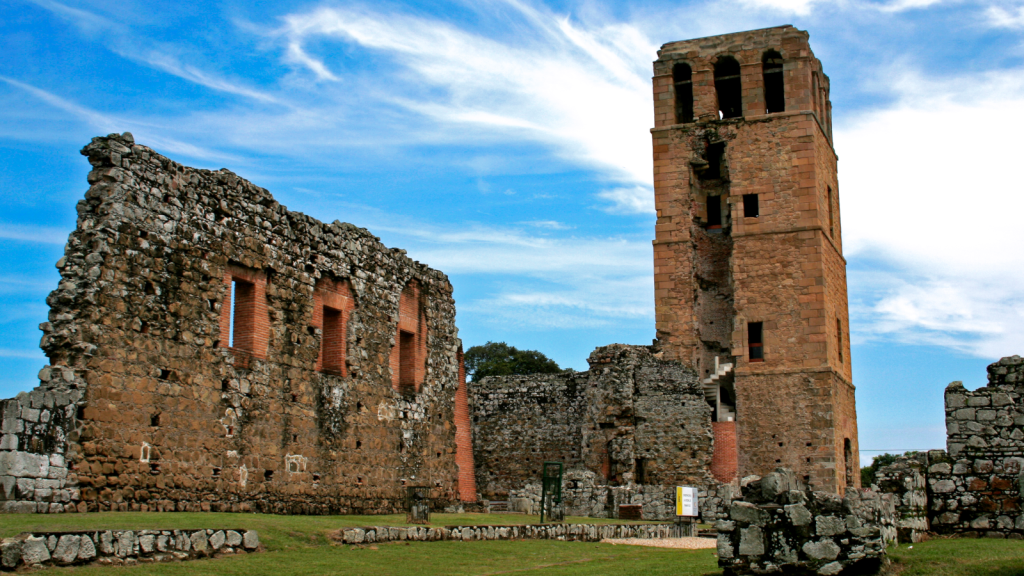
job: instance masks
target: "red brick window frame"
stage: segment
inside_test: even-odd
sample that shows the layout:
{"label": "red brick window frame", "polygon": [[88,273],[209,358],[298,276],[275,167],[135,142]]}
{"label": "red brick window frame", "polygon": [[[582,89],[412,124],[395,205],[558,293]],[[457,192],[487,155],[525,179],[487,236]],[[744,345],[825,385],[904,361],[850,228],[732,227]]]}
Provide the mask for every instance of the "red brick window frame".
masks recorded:
{"label": "red brick window frame", "polygon": [[404,395],[419,394],[425,375],[427,325],[422,302],[422,291],[417,281],[411,281],[402,291],[399,304],[398,323],[395,336],[395,342],[390,355],[390,365],[392,372],[392,383],[393,389]]}
{"label": "red brick window frame", "polygon": [[748,336],[748,358],[749,362],[764,362],[763,337],[763,322],[748,322],[747,328]]}
{"label": "red brick window frame", "polygon": [[314,305],[312,326],[321,330],[321,336],[316,368],[319,371],[344,377],[348,375],[346,358],[347,348],[347,331],[352,312],[355,308],[355,301],[348,281],[325,278],[317,282],[314,292]]}
{"label": "red brick window frame", "polygon": [[229,263],[224,274],[225,295],[222,301],[219,323],[220,335],[218,346],[249,356],[262,359],[266,358],[269,339],[270,326],[266,293],[267,276],[264,272]]}

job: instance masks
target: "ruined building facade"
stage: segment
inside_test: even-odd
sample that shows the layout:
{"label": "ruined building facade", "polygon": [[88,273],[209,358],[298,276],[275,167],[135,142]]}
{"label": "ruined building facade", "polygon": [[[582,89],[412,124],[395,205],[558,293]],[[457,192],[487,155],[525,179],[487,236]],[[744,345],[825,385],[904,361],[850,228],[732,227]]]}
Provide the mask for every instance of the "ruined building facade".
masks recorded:
{"label": "ruined building facade", "polygon": [[565,473],[562,492],[566,514],[617,518],[619,504],[641,504],[645,519],[666,519],[674,517],[675,485],[698,486],[705,490],[717,484],[711,475],[712,445],[711,414],[696,372],[678,362],[662,360],[652,347],[615,344],[598,348],[589,356],[589,371],[481,378],[469,387],[476,482],[483,500],[509,501],[513,509],[537,512],[528,500],[539,500],[539,481],[544,461],[563,462]]}
{"label": "ruined building facade", "polygon": [[829,81],[809,46],[807,33],[788,26],[665,44],[654,67],[655,126],[652,130],[657,223],[654,253],[657,336],[666,357],[694,367],[701,376],[708,400],[714,409],[715,473],[722,482],[751,474],[763,475],[778,467],[787,467],[815,489],[843,492],[846,486],[859,486],[856,414],[851,372],[845,260],[842,253],[837,158],[832,145]]}
{"label": "ruined building facade", "polygon": [[[185,510],[260,511],[286,513],[391,513],[402,509],[405,486],[427,486],[437,508],[459,502],[457,456],[472,469],[468,430],[456,437],[456,396],[462,396],[461,414],[467,414],[451,284],[444,274],[408,258],[403,250],[389,249],[367,231],[338,221],[328,225],[279,205],[268,192],[228,171],[192,170],[135,143],[128,134],[97,138],[83,150],[93,167],[85,199],[78,204],[78,223],[58,264],[62,281],[48,299],[51,310],[41,344],[51,364],[40,372],[40,387],[0,404],[3,416],[0,446],[0,499],[6,511]],[[461,486],[470,500],[476,489]]]}

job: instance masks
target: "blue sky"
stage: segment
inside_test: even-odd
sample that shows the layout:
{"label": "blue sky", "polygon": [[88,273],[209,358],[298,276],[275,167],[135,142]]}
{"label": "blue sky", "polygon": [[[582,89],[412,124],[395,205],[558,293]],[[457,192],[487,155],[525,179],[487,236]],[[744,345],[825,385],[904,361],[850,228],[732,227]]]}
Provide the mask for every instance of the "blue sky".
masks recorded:
{"label": "blue sky", "polygon": [[584,369],[591,349],[612,342],[649,343],[654,335],[652,263],[651,64],[661,43],[788,23],[810,32],[812,46],[831,79],[846,254],[849,264],[853,358],[862,450],[944,447],[942,389],[953,379],[974,387],[985,383],[985,366],[1001,356],[1024,352],[1024,193],[1019,175],[1024,129],[1024,1],[911,1],[722,0],[715,2],[538,2],[499,0],[432,2],[205,2],[201,4],[95,0],[82,2],[0,0],[0,398],[31,388],[45,359],[38,349],[38,324],[47,318],[46,296],[59,280],[55,267],[86,186],[87,162],[77,152],[92,136],[130,130],[138,141],[185,164],[214,169],[226,167],[272,192],[281,203],[325,221],[351,221],[448,274],[455,285],[460,333],[467,347],[493,340],[541,350],[569,368]]}

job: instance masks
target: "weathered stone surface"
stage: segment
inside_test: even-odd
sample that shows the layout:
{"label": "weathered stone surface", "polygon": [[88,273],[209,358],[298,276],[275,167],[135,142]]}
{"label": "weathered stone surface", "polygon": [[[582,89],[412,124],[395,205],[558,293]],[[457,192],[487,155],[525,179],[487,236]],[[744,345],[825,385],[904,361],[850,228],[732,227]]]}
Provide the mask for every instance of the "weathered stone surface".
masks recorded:
{"label": "weathered stone surface", "polygon": [[11,569],[15,568],[22,561],[22,542],[12,538],[2,540],[0,544],[0,562],[4,568]]}
{"label": "weathered stone surface", "polygon": [[232,530],[228,530],[225,534],[225,541],[227,546],[234,547],[240,546],[242,543],[242,536],[239,532]]}
{"label": "weathered stone surface", "polygon": [[832,540],[821,540],[814,542],[808,542],[803,545],[802,550],[809,557],[816,560],[835,560],[838,556],[841,550],[839,546]]}
{"label": "weathered stone surface", "polygon": [[249,530],[251,531],[246,531],[243,535],[243,545],[246,550],[254,550],[258,548],[260,543],[258,533],[255,531]]}
{"label": "weathered stone surface", "polygon": [[809,526],[813,518],[811,514],[804,505],[800,504],[795,505],[788,505],[784,506],[785,512],[789,518],[789,521],[795,526]]}
{"label": "weathered stone surface", "polygon": [[209,541],[210,545],[213,550],[218,550],[224,546],[226,541],[226,537],[224,531],[217,531],[211,535]]}
{"label": "weathered stone surface", "polygon": [[78,554],[78,560],[83,561],[90,561],[97,556],[97,552],[94,543],[90,537],[86,535],[81,535],[80,546]]}
{"label": "weathered stone surface", "polygon": [[51,556],[44,537],[38,537],[29,536],[25,540],[22,546],[21,553],[21,558],[24,563],[30,565],[34,565],[41,564],[50,560]]}
{"label": "weathered stone surface", "polygon": [[739,554],[742,556],[758,556],[765,553],[765,548],[763,540],[763,534],[762,529],[756,526],[740,529],[740,537]]}
{"label": "weathered stone surface", "polygon": [[61,536],[55,549],[52,554],[53,560],[61,564],[70,564],[78,560],[81,546],[81,536],[68,534]]}

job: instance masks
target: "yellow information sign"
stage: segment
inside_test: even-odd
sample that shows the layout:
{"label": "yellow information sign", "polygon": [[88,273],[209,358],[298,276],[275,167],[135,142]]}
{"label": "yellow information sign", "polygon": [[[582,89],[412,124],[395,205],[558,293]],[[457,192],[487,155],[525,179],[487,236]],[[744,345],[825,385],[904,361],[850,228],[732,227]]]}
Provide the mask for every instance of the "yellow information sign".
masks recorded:
{"label": "yellow information sign", "polygon": [[676,516],[683,516],[694,517],[698,516],[698,497],[697,488],[693,487],[688,487],[678,486],[676,492]]}

